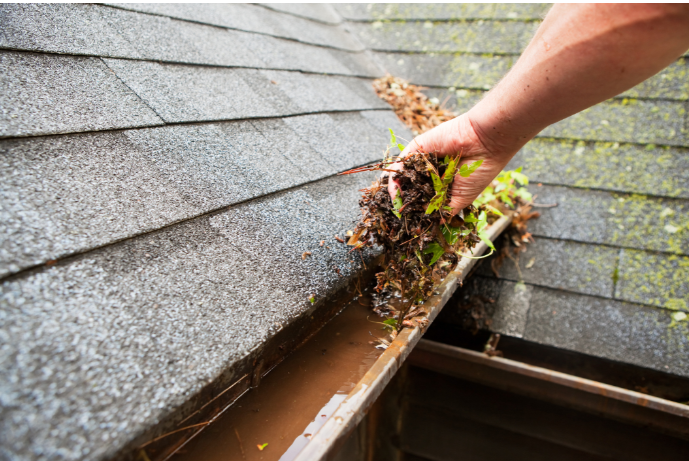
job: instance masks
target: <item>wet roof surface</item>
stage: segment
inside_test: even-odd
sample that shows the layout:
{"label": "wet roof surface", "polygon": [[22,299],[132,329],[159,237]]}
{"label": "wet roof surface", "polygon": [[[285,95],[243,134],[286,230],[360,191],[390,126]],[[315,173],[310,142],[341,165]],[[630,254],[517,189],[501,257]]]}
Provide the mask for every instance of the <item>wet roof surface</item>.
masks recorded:
{"label": "wet roof surface", "polygon": [[[371,176],[334,176],[338,172],[379,159],[391,127],[408,139],[412,136],[372,91],[369,81],[387,71],[431,87],[429,92],[462,110],[469,107],[508,70],[548,7],[541,5],[206,5],[0,5],[0,152],[0,366],[0,457],[11,459],[107,459],[168,417],[208,383],[221,378],[230,380],[237,364],[281,328],[315,308],[307,299],[314,294],[317,306],[360,271],[360,264],[332,236],[345,233],[357,216],[358,189],[371,182]],[[485,269],[477,277],[497,298],[495,330],[551,345],[689,376],[687,323],[671,322],[672,309],[687,310],[689,253],[688,190],[687,63],[683,60],[622,96],[551,127],[523,149],[513,163],[525,166],[542,203],[559,203],[531,225],[537,242],[522,257],[523,285],[517,269],[506,264],[498,281]]]}

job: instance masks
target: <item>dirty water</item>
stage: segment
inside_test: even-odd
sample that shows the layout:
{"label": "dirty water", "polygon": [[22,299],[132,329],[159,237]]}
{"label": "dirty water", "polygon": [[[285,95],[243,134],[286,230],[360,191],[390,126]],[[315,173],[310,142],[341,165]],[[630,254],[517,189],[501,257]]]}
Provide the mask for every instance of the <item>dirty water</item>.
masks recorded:
{"label": "dirty water", "polygon": [[[383,352],[373,344],[377,338],[385,336],[378,316],[371,311],[371,296],[365,293],[362,297],[353,300],[332,320],[303,345],[262,379],[258,387],[249,391],[239,399],[215,422],[209,426],[170,459],[174,461],[199,460],[235,460],[290,461],[299,453]],[[266,444],[262,451],[258,448]]]}

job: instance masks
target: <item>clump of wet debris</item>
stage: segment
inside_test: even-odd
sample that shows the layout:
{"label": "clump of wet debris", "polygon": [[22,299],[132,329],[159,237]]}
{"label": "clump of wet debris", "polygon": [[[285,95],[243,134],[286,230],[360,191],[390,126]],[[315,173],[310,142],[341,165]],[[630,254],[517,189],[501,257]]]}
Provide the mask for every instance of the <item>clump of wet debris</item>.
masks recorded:
{"label": "clump of wet debris", "polygon": [[453,119],[457,116],[452,111],[445,109],[441,103],[434,99],[430,99],[422,92],[423,88],[396,77],[388,75],[374,81],[373,86],[379,97],[390,104],[402,122],[411,129],[415,136],[423,133],[446,121]]}
{"label": "clump of wet debris", "polygon": [[[480,167],[482,160],[459,166],[461,156],[439,158],[433,153],[417,151],[403,158],[390,157],[388,148],[384,160],[377,164],[351,170],[342,174],[376,170],[395,173],[400,189],[393,200],[388,193],[389,175],[383,175],[368,188],[364,189],[360,202],[361,216],[348,243],[358,249],[376,244],[384,249],[380,269],[376,276],[378,301],[374,309],[378,314],[392,317],[385,322],[396,330],[413,324],[410,319],[423,312],[422,306],[442,280],[455,268],[461,257],[467,257],[481,240],[494,251],[494,247],[487,233],[487,227],[504,213],[491,203],[472,204],[453,216],[449,204],[451,197],[451,185],[455,178],[467,178]],[[399,171],[388,169],[397,160],[405,167]],[[397,145],[395,136],[391,129],[391,147]]]}

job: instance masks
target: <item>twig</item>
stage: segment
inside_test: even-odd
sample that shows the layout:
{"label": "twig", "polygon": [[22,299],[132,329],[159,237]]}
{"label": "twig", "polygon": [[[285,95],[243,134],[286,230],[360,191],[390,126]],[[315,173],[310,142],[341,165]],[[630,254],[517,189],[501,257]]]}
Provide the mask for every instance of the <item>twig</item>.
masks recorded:
{"label": "twig", "polygon": [[237,440],[238,440],[243,459],[246,459],[245,453],[242,441],[236,428],[234,428],[234,430]]}
{"label": "twig", "polygon": [[184,427],[168,433],[162,435],[154,439],[147,442],[139,447],[139,449],[141,449],[153,443],[170,435],[189,429],[196,427],[203,426],[210,424],[210,420],[206,422],[200,423]]}

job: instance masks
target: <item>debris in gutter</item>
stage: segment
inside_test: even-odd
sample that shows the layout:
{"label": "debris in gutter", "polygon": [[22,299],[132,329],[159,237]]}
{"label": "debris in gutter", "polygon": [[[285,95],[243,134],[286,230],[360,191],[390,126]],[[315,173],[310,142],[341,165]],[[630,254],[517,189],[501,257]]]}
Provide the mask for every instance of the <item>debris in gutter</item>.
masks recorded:
{"label": "debris in gutter", "polygon": [[379,97],[390,104],[402,122],[410,128],[415,136],[420,134],[448,120],[455,118],[456,114],[444,108],[437,100],[429,98],[420,91],[426,88],[411,84],[402,79],[389,75],[374,81],[373,86]]}

